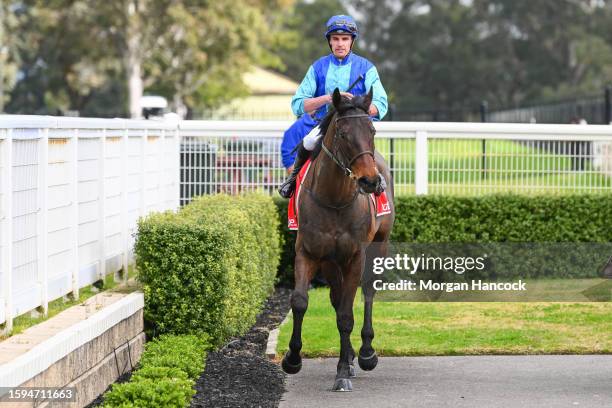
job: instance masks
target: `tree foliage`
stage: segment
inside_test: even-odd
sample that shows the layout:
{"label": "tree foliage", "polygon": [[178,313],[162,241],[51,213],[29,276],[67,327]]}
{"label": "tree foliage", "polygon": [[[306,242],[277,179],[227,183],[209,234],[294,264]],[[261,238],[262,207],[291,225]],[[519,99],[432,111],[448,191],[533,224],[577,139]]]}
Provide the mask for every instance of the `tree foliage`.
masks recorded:
{"label": "tree foliage", "polygon": [[12,16],[17,18],[20,41],[24,46],[17,48],[21,61],[19,68],[21,77],[12,91],[13,100],[8,111],[25,113],[55,113],[59,111],[75,110],[100,116],[126,115],[129,98],[139,98],[141,91],[162,94],[178,107],[190,108],[212,106],[246,92],[240,76],[253,62],[267,66],[280,66],[280,60],[270,50],[277,46],[278,29],[268,22],[292,4],[291,0],[234,0],[230,8],[226,2],[199,0],[115,0],[104,2],[89,0],[28,0],[13,4]]}
{"label": "tree foliage", "polygon": [[111,116],[125,115],[131,111],[129,101],[137,99],[142,92],[160,94],[168,98],[176,108],[197,109],[214,107],[248,91],[240,76],[252,63],[278,69],[297,81],[302,79],[309,65],[317,58],[330,52],[323,34],[325,21],[333,14],[350,13],[358,20],[361,34],[356,49],[376,64],[392,103],[401,109],[442,109],[475,108],[485,99],[492,107],[530,104],[597,92],[612,81],[612,0],[330,0],[246,0],[235,0],[231,3],[205,0],[111,0],[104,2],[92,0],[7,0],[2,3],[0,17],[0,92],[6,111],[24,113],[54,113],[75,110],[82,115]]}
{"label": "tree foliage", "polygon": [[285,43],[278,50],[284,66],[284,74],[298,82],[302,80],[309,66],[318,58],[329,53],[330,49],[324,37],[325,24],[332,15],[347,14],[346,6],[342,4],[341,0],[316,0],[312,1],[302,0],[297,3],[293,9],[286,12],[283,19]]}
{"label": "tree foliage", "polygon": [[19,63],[17,50],[18,44],[18,38],[15,34],[18,23],[17,18],[10,8],[8,3],[4,2],[0,2],[0,113],[9,100],[10,91],[14,86],[17,79],[17,74]]}
{"label": "tree foliage", "polygon": [[349,2],[358,12],[361,24],[369,29],[363,39],[370,56],[378,63],[382,78],[397,105],[414,108],[454,108],[477,107],[481,100],[487,100],[494,106],[524,104],[601,91],[606,84],[612,81],[612,23],[610,1],[570,0],[413,0],[368,2],[364,0],[354,0]]}
{"label": "tree foliage", "polygon": [[18,56],[18,78],[11,93],[11,101],[6,107],[9,112],[39,114],[54,114],[71,110],[75,110],[86,114],[90,112],[100,116],[108,116],[121,113],[121,96],[120,89],[116,84],[119,68],[115,54],[102,31],[95,30],[97,13],[84,1],[57,0],[53,1],[30,0],[17,3],[12,3],[7,17],[15,20],[14,31],[14,51]]}

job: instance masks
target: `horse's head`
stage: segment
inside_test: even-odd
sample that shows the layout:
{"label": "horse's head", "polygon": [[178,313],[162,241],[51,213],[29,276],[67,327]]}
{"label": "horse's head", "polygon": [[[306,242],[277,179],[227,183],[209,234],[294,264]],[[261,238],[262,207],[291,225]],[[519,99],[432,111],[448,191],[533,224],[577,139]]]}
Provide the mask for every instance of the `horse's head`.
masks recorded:
{"label": "horse's head", "polygon": [[336,112],[330,131],[334,132],[328,145],[332,157],[340,167],[344,169],[347,175],[356,180],[363,193],[372,193],[380,187],[381,178],[374,160],[374,141],[375,129],[369,117],[368,111],[374,94],[371,88],[367,95],[354,97],[350,100],[342,96],[336,87],[332,100]]}

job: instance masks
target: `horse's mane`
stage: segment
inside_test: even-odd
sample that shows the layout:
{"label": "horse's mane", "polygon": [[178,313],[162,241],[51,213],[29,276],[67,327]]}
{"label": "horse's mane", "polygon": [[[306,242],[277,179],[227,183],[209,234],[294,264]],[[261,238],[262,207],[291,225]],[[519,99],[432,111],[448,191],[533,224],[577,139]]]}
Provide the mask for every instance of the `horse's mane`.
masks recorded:
{"label": "horse's mane", "polygon": [[321,150],[322,143],[331,123],[335,113],[343,114],[352,109],[357,109],[364,110],[363,106],[366,95],[358,95],[349,100],[349,99],[343,96],[338,110],[332,105],[329,106],[327,114],[322,120],[319,126],[320,132],[323,136],[317,142],[311,154],[312,160],[316,158]]}

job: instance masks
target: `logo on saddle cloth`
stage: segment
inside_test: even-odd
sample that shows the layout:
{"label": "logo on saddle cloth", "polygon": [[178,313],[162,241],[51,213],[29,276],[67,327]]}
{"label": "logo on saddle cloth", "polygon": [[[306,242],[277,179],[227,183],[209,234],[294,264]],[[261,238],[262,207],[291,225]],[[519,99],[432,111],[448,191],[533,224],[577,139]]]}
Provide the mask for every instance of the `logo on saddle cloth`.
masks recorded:
{"label": "logo on saddle cloth", "polygon": [[[288,228],[291,230],[299,230],[298,219],[298,207],[299,197],[303,181],[307,174],[312,163],[309,158],[298,175],[296,182],[296,187],[294,193],[289,200],[288,209]],[[383,193],[378,196],[371,194],[369,194],[376,208],[376,217],[389,214],[391,213],[390,205],[385,190]]]}

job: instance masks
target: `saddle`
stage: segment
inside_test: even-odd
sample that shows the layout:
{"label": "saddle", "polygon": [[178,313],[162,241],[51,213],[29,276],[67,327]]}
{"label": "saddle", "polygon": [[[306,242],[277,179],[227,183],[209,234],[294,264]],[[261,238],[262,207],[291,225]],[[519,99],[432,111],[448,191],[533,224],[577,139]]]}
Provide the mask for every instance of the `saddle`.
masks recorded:
{"label": "saddle", "polygon": [[[296,185],[294,193],[289,200],[288,209],[288,228],[291,230],[299,230],[298,213],[298,205],[302,184],[309,170],[313,160],[307,159],[296,179]],[[387,196],[386,191],[382,191],[384,192],[378,196],[372,193],[370,197],[376,208],[376,218],[391,213],[391,211]]]}

